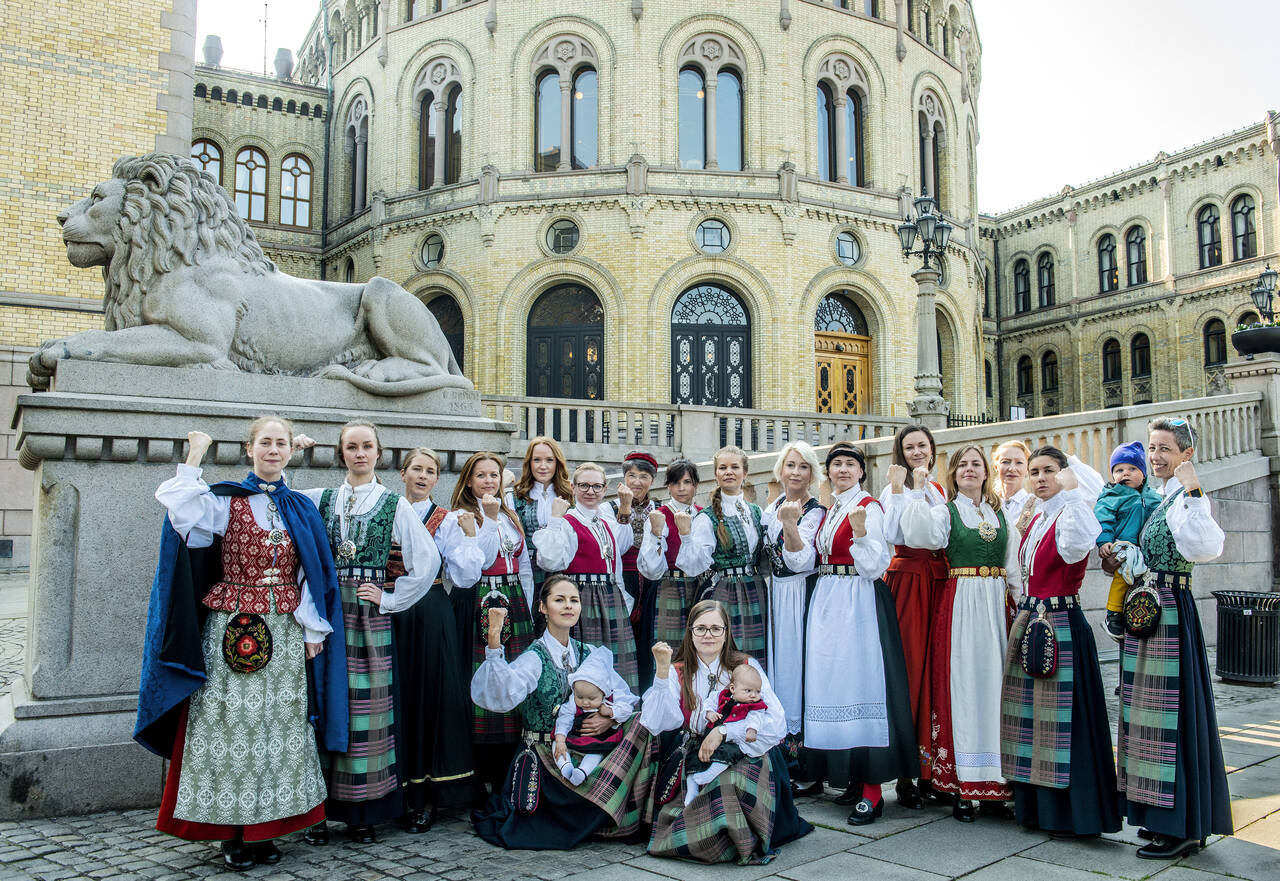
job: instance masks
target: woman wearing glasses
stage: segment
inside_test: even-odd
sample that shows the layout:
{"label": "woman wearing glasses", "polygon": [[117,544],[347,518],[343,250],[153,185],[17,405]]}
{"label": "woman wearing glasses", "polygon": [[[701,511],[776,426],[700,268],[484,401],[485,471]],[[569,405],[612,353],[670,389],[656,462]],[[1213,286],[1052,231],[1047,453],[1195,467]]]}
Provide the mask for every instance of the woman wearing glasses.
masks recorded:
{"label": "woman wearing glasses", "polygon": [[[695,750],[705,762],[726,740],[739,746],[742,756],[708,784],[686,805],[683,793],[673,786],[657,797],[670,799],[658,809],[649,848],[650,854],[714,862],[762,863],[780,846],[812,831],[812,826],[799,817],[793,802],[784,758],[777,747],[786,734],[785,710],[758,661],[738,651],[730,629],[728,608],[716,600],[704,600],[694,605],[678,652],[662,641],[652,647],[656,671],[654,685],[644,693],[640,723],[653,733],[684,731],[676,750]],[[763,723],[752,733],[745,720],[719,725],[709,731],[703,704],[714,700],[729,685],[734,667],[749,663],[761,677],[760,699],[766,706]],[[668,783],[665,769],[658,786]]]}
{"label": "woman wearing glasses", "polygon": [[[634,601],[624,588],[622,556],[633,543],[632,529],[619,524],[611,512],[601,507],[606,486],[603,467],[592,463],[584,463],[575,469],[572,481],[575,503],[571,510],[567,501],[558,498],[553,501],[550,521],[532,537],[538,548],[538,564],[544,571],[565,573],[575,581],[580,592],[582,613],[574,635],[589,644],[603,646],[613,651],[615,668],[633,690],[638,690],[638,664],[634,636],[629,617]],[[624,483],[618,486],[618,514],[629,517],[633,493]]]}

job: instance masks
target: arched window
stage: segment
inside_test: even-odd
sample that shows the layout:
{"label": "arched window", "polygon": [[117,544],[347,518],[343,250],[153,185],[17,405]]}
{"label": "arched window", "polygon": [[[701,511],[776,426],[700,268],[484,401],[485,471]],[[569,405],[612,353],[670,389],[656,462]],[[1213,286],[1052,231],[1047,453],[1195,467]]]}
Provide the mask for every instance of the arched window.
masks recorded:
{"label": "arched window", "polygon": [[944,163],[944,151],[946,139],[941,100],[930,90],[926,90],[920,97],[917,112],[919,143],[919,168],[921,192],[932,196],[940,209],[944,203],[942,174]]}
{"label": "arched window", "polygon": [[822,180],[831,181],[836,180],[836,127],[834,123],[835,107],[830,88],[826,83],[818,83],[816,104],[818,137],[818,164],[819,176]]}
{"label": "arched window", "polygon": [[558,74],[553,71],[548,71],[539,77],[535,92],[535,145],[534,168],[536,172],[554,171],[558,168],[560,161],[561,97]]}
{"label": "arched window", "polygon": [[344,267],[344,282],[349,283],[355,283],[355,267],[353,258],[348,258]]}
{"label": "arched window", "polygon": [[1144,333],[1138,333],[1131,339],[1131,373],[1134,379],[1147,378],[1151,376],[1151,367],[1150,344],[1148,336]]}
{"label": "arched window", "polygon": [[1127,282],[1130,287],[1147,283],[1146,242],[1145,230],[1139,224],[1130,228],[1126,234]]}
{"label": "arched window", "polygon": [[724,286],[708,282],[686,290],[676,301],[671,316],[672,402],[705,406],[749,408],[751,404],[750,324],[746,308],[736,294]]}
{"label": "arched window", "polygon": [[460,178],[462,143],[462,126],[461,97],[462,90],[460,85],[454,85],[447,94],[443,128],[444,146],[444,184],[457,183]]}
{"label": "arched window", "polygon": [[190,155],[195,162],[218,183],[222,184],[222,151],[212,140],[200,139],[193,142]]}
{"label": "arched window", "polygon": [[266,222],[267,184],[267,167],[265,155],[259,150],[253,147],[246,147],[239,151],[236,158],[234,197],[238,213],[243,220]]}
{"label": "arched window", "polygon": [[589,168],[598,164],[599,90],[596,53],[589,43],[577,37],[562,35],[547,40],[535,53],[532,69],[534,88],[534,171],[539,172]]}
{"label": "arched window", "polygon": [[1038,303],[1041,308],[1054,306],[1055,302],[1055,286],[1053,257],[1048,251],[1040,255],[1037,264],[1038,296]]}
{"label": "arched window", "polygon": [[847,294],[840,292],[834,292],[823,298],[815,315],[815,332],[838,333],[869,336],[868,325],[863,313]]}
{"label": "arched window", "polygon": [[1034,393],[1033,384],[1033,362],[1029,356],[1024,355],[1018,359],[1016,370],[1016,380],[1017,394],[1021,397],[1030,396]]}
{"label": "arched window", "polygon": [[730,171],[742,170],[745,164],[744,145],[743,83],[740,71],[745,67],[742,53],[733,42],[719,35],[707,34],[688,41],[678,56],[680,71],[678,83],[679,153],[680,166],[687,169],[714,168]]}
{"label": "arched window", "polygon": [[847,174],[849,183],[858,187],[866,186],[866,176],[864,164],[864,125],[863,104],[860,93],[851,89],[846,93],[845,116],[845,128],[848,135]]}
{"label": "arched window", "polygon": [[593,291],[583,285],[565,284],[552,288],[541,295],[530,310],[528,321],[527,394],[536,397],[570,398],[598,400],[604,398],[603,369],[604,313],[599,300]]}
{"label": "arched window", "polygon": [[1225,325],[1220,319],[1214,318],[1206,323],[1203,330],[1204,344],[1204,362],[1206,367],[1221,366],[1227,362],[1227,354]]}
{"label": "arched window", "polygon": [[992,366],[990,361],[984,361],[984,385],[985,397],[990,400],[993,396]]}
{"label": "arched window", "polygon": [[203,98],[207,97],[207,86],[203,83],[196,83],[194,90],[194,97],[199,98]]}
{"label": "arched window", "polygon": [[460,368],[463,363],[465,328],[464,317],[456,300],[448,294],[441,294],[428,302],[428,308],[436,320],[448,341],[455,360]]}
{"label": "arched window", "polygon": [[817,107],[819,138],[819,175],[824,179],[860,186],[866,186],[864,143],[864,107],[863,96],[869,92],[867,77],[859,64],[846,54],[837,53],[823,59],[818,69]]}
{"label": "arched window", "polygon": [[1097,255],[1100,292],[1105,293],[1114,291],[1118,289],[1118,269],[1116,257],[1116,245],[1114,235],[1108,233],[1099,239],[1097,247]]}
{"label": "arched window", "polygon": [[433,108],[434,94],[430,91],[424,91],[419,106],[419,120],[418,131],[419,147],[418,151],[419,159],[419,190],[429,189],[435,182],[435,155],[437,148],[436,116]]}
{"label": "arched window", "polygon": [[1030,277],[1029,262],[1025,259],[1020,259],[1015,263],[1014,272],[1014,313],[1018,314],[1030,311]]}
{"label": "arched window", "polygon": [[1056,393],[1058,389],[1058,357],[1055,352],[1050,351],[1043,354],[1041,361],[1041,384],[1042,394]]}
{"label": "arched window", "polygon": [[261,109],[266,109],[268,105],[268,98],[264,95],[259,95],[257,98],[257,107]]}
{"label": "arched window", "polygon": [[595,70],[585,66],[577,71],[574,77],[571,129],[572,127],[572,164],[575,169],[585,169],[598,165],[598,76]]}
{"label": "arched window", "polygon": [[308,159],[298,154],[292,154],[286,157],[281,167],[280,224],[309,228],[310,221],[312,166]]}
{"label": "arched window", "polygon": [[209,95],[211,101],[222,101],[223,97],[222,91],[220,87],[214,86],[210,91]]}
{"label": "arched window", "polygon": [[1115,338],[1110,338],[1104,344],[1102,350],[1102,377],[1104,383],[1119,382],[1122,377],[1121,354],[1120,343]]}
{"label": "arched window", "polygon": [[1199,250],[1199,267],[1203,269],[1218,266],[1222,261],[1222,256],[1218,208],[1211,204],[1203,207],[1197,214],[1197,234]]}
{"label": "arched window", "polygon": [[1232,201],[1231,208],[1233,252],[1233,260],[1251,259],[1257,255],[1257,249],[1255,225],[1255,209],[1253,197],[1246,195],[1241,195]]}
{"label": "arched window", "polygon": [[1251,326],[1260,322],[1260,320],[1256,312],[1247,311],[1238,318],[1238,324],[1246,326]]}
{"label": "arched window", "polygon": [[282,111],[283,107],[283,103],[282,98],[277,96],[272,100],[272,104],[271,108],[273,112],[278,112]]}
{"label": "arched window", "polygon": [[292,113],[296,113],[298,109],[296,100],[290,99],[286,105],[285,112],[292,114]]}
{"label": "arched window", "polygon": [[459,67],[449,57],[437,57],[427,62],[419,72],[413,88],[413,100],[418,112],[416,139],[419,189],[428,189],[434,186],[456,183],[460,180],[462,152],[462,90]]}
{"label": "arched window", "polygon": [[349,178],[349,207],[351,214],[363,211],[367,206],[367,167],[369,128],[368,108],[364,96],[355,99],[348,113],[345,128],[345,152],[347,156],[347,170]]}

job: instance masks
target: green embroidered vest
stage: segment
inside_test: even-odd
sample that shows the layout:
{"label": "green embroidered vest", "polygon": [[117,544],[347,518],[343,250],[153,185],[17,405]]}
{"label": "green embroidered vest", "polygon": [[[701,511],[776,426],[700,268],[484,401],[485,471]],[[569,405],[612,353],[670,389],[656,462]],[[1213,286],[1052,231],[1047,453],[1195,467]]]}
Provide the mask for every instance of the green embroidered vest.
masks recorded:
{"label": "green embroidered vest", "polygon": [[531,565],[535,574],[547,574],[537,568],[537,550],[532,540],[534,533],[541,528],[538,519],[538,502],[514,497],[514,510],[521,523],[525,537]]}
{"label": "green embroidered vest", "polygon": [[731,538],[731,545],[725,549],[718,541],[713,553],[712,569],[719,570],[735,567],[753,566],[763,543],[761,528],[761,510],[756,504],[746,503],[751,515],[752,525],[757,538],[755,553],[751,553],[746,531],[742,519],[735,516],[717,518],[710,504],[700,511],[698,516],[707,516],[711,521],[714,536],[722,519]]}
{"label": "green embroidered vest", "polygon": [[1151,516],[1144,528],[1140,538],[1141,551],[1146,564],[1152,571],[1179,574],[1191,574],[1194,564],[1186,560],[1177,550],[1175,542],[1167,522],[1167,514],[1170,507],[1185,491],[1180,489],[1161,504]]}
{"label": "green embroidered vest", "polygon": [[[393,525],[399,498],[395,493],[387,492],[380,503],[364,514],[348,518],[348,538],[355,543],[357,550],[353,560],[337,562],[338,567],[385,568],[390,555],[393,541]],[[340,518],[333,504],[335,491],[327,488],[322,494],[319,507],[336,561],[338,547],[343,542]]]}
{"label": "green embroidered vest", "polygon": [[[539,733],[554,733],[558,713],[565,700],[571,699],[571,692],[568,681],[568,672],[555,665],[545,644],[539,639],[529,648],[538,655],[541,662],[541,670],[536,688],[524,699],[519,708],[524,727],[527,731]],[[583,643],[571,638],[571,644],[581,662],[585,655]]]}
{"label": "green embroidered vest", "polygon": [[950,519],[950,535],[947,551],[947,558],[952,568],[963,568],[987,566],[992,567],[1004,567],[1006,560],[1006,544],[1008,537],[1007,523],[1002,511],[995,512],[999,525],[994,538],[989,541],[982,539],[978,529],[965,526],[954,500],[947,503]]}

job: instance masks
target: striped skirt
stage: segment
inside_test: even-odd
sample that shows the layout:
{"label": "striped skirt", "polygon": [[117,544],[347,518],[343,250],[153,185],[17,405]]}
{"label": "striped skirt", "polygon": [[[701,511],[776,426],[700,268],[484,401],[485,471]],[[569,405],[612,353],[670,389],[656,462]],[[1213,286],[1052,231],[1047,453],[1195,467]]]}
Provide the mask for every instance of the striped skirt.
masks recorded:
{"label": "striped skirt", "polygon": [[565,573],[577,583],[581,600],[581,615],[578,624],[572,629],[572,636],[591,646],[604,646],[614,654],[614,670],[623,678],[634,693],[640,694],[637,651],[634,633],[622,593],[610,575]]}
{"label": "striped skirt", "polygon": [[[495,589],[508,600],[508,620],[511,625],[511,635],[504,645],[507,659],[515,659],[533,644],[533,625],[518,573],[498,576],[482,576],[474,590],[474,605],[471,624],[472,676],[484,661],[486,641],[480,637],[481,612],[480,608],[484,598]],[[506,713],[495,713],[484,709],[472,703],[472,736],[476,744],[512,744],[520,739],[522,725],[519,710]]]}
{"label": "striped skirt", "polygon": [[701,598],[717,600],[725,604],[729,611],[731,629],[738,649],[759,661],[764,667],[767,663],[766,615],[767,603],[767,590],[763,577],[755,566],[746,566],[713,571],[710,581],[704,584]]}
{"label": "striped skirt", "polygon": [[697,600],[700,593],[702,578],[698,576],[689,576],[678,570],[669,570],[657,585],[655,591],[655,616],[653,638],[655,642],[666,642],[674,648],[678,647],[683,639],[689,611]]}

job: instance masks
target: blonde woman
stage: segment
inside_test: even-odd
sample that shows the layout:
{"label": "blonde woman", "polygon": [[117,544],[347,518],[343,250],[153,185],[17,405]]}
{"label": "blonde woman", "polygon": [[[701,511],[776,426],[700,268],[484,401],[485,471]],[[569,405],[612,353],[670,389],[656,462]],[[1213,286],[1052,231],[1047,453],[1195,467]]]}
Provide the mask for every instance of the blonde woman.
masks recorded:
{"label": "blonde woman", "polygon": [[1023,441],[1014,439],[1002,442],[995,450],[992,459],[994,471],[991,489],[1001,501],[1001,509],[1012,524],[1018,524],[1024,509],[1028,509],[1028,516],[1022,522],[1027,522],[1034,513],[1036,500],[1025,487],[1031,450]]}

